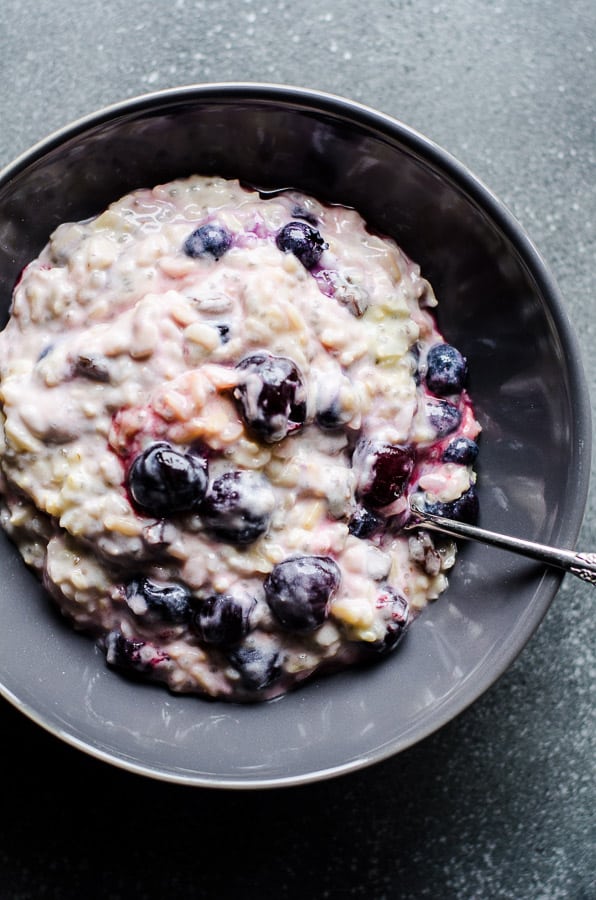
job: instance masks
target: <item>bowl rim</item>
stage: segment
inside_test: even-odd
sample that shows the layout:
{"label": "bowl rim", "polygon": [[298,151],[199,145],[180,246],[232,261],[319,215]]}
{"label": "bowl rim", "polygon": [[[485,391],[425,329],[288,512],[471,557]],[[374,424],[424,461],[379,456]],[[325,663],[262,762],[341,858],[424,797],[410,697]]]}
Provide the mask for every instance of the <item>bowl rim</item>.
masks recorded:
{"label": "bowl rim", "polygon": [[[249,102],[283,105],[333,117],[354,124],[400,144],[444,174],[493,221],[515,250],[519,261],[531,274],[547,306],[563,345],[569,350],[566,360],[571,395],[575,401],[574,423],[576,442],[572,447],[576,473],[574,503],[563,524],[561,545],[571,548],[580,531],[588,498],[592,439],[591,403],[578,340],[557,284],[546,263],[524,228],[503,202],[457,158],[425,135],[395,117],[343,96],[315,89],[258,81],[221,81],[190,84],[139,94],[97,109],[53,131],[17,156],[0,170],[0,190],[23,171],[69,140],[112,121],[191,102]],[[464,711],[493,685],[517,658],[542,622],[564,577],[562,572],[546,570],[542,576],[540,602],[533,605],[525,627],[507,645],[464,697],[451,697],[442,706],[441,715],[424,730],[416,729],[416,735],[405,735],[370,754],[337,765],[295,776],[288,775],[249,779],[179,774],[140,763],[93,745],[55,725],[0,682],[0,695],[32,721],[57,738],[97,759],[133,773],[172,783],[209,788],[254,789],[296,786],[346,774],[385,760],[428,737]]]}

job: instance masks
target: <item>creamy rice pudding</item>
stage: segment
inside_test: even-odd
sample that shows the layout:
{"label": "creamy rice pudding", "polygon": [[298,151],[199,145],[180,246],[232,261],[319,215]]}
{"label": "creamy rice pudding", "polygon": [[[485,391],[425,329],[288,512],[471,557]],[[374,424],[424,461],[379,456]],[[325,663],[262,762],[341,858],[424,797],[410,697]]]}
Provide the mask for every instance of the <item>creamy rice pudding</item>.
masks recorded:
{"label": "creamy rice pudding", "polygon": [[371,233],[357,212],[290,191],[264,197],[232,180],[196,176],[127,195],[93,220],[60,225],[38,258],[26,267],[14,292],[10,319],[0,338],[2,524],[73,625],[95,636],[110,666],[163,681],[173,690],[239,701],[273,698],[315,673],[385,656],[395,648],[418,612],[445,589],[456,547],[423,531],[406,532],[409,496],[419,493],[434,511],[473,521],[477,512],[474,467],[479,429],[466,388],[467,362],[458,350],[443,340],[432,314],[437,303],[431,287],[393,240]]}

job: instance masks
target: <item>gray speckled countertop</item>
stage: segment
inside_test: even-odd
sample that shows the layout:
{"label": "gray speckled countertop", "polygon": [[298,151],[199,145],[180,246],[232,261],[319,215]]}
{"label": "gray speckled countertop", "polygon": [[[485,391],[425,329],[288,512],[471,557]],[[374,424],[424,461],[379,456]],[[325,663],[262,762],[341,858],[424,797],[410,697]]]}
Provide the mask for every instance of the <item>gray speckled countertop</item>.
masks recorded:
{"label": "gray speckled countertop", "polygon": [[[0,706],[4,784],[0,837],[0,898],[98,898],[125,900],[148,897],[339,898],[475,900],[594,900],[596,896],[596,751],[594,589],[568,576],[541,628],[509,672],[467,712],[419,745],[390,760],[356,774],[301,788],[242,794],[177,788],[112,769],[51,738],[3,702]],[[381,0],[371,3],[341,0],[325,5],[315,0],[129,0],[2,0],[0,7],[0,166],[54,129],[105,104],[151,90],[202,81],[268,81],[312,87],[348,96],[402,119],[456,155],[506,203],[528,231],[559,282],[578,334],[592,395],[596,398],[596,278],[596,7],[593,0],[579,0],[567,5],[549,0]],[[591,491],[580,547],[596,550],[596,485]]]}

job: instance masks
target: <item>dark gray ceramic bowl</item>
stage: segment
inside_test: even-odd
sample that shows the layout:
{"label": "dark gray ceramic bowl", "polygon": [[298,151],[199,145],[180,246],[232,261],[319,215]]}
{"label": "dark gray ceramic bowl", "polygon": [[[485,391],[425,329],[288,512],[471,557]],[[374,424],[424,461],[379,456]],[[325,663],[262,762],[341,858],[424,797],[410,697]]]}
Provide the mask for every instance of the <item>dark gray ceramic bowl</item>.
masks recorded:
{"label": "dark gray ceramic bowl", "polygon": [[[444,151],[397,121],[346,100],[305,90],[254,84],[191,86],[130,100],[77,122],[33,148],[0,174],[0,294],[5,312],[18,271],[42,248],[53,228],[63,221],[89,217],[129,190],[193,173],[233,176],[267,190],[290,185],[329,201],[356,206],[374,228],[395,237],[431,281],[440,300],[439,322],[446,336],[468,356],[472,373],[470,387],[484,431],[478,475],[482,525],[543,542],[572,547],[578,534],[587,493],[591,438],[589,404],[577,347],[557,288],[521,227],[485,187]],[[514,556],[477,545],[463,548],[447,593],[421,616],[398,652],[377,667],[328,677],[272,703],[242,707],[171,695],[161,686],[131,684],[107,668],[90,639],[74,633],[57,615],[8,540],[1,544],[0,689],[6,698],[43,727],[94,756],[139,773],[191,785],[252,788],[308,782],[362,767],[406,748],[446,723],[482,694],[514,660],[541,621],[560,583],[561,575]]]}

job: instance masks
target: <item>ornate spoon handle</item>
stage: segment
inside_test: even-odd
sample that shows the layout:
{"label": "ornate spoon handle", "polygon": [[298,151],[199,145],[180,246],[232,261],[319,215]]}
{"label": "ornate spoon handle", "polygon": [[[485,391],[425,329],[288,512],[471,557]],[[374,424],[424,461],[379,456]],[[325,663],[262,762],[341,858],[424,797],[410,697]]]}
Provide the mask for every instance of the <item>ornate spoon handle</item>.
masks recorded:
{"label": "ornate spoon handle", "polygon": [[473,540],[504,549],[535,559],[548,565],[558,567],[575,575],[592,585],[596,585],[596,553],[581,553],[552,547],[530,541],[493,532],[461,522],[445,518],[418,507],[413,501],[411,505],[412,519],[406,527],[409,529],[422,526],[455,537]]}

